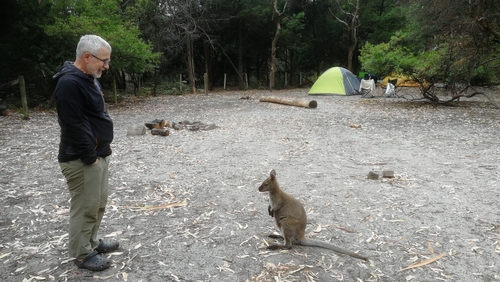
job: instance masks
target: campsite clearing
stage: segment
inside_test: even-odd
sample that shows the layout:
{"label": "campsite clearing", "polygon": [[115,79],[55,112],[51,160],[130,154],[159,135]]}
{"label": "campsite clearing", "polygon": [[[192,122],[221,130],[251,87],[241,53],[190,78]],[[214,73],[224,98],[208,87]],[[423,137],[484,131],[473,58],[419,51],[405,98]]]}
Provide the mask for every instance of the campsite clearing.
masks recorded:
{"label": "campsite clearing", "polygon": [[[67,252],[68,192],[57,162],[59,131],[54,111],[32,111],[30,120],[23,120],[18,116],[0,117],[0,201],[1,205],[0,280],[5,281],[232,281],[458,281],[500,281],[500,213],[498,206],[500,179],[500,124],[497,110],[479,97],[458,102],[455,107],[443,107],[431,103],[379,98],[363,99],[359,96],[315,96],[317,109],[258,102],[260,97],[272,95],[297,100],[309,97],[306,89],[283,91],[253,91],[139,98],[108,107],[115,124],[110,182],[112,188],[101,232],[102,239],[121,241],[120,251],[107,255],[115,262],[110,269],[96,273],[76,268]],[[268,251],[265,246],[271,242],[267,235],[276,231],[274,220],[268,215],[266,195],[256,190],[274,168],[281,187],[304,203],[308,217],[307,235],[355,251],[371,259],[368,263],[318,248],[296,247],[288,251]],[[170,129],[169,136],[145,135],[127,136],[127,128],[154,120],[195,121],[218,126],[210,130]],[[392,178],[367,179],[370,172],[382,175],[383,171],[394,171]],[[494,94],[499,98],[497,88],[487,88]]]}

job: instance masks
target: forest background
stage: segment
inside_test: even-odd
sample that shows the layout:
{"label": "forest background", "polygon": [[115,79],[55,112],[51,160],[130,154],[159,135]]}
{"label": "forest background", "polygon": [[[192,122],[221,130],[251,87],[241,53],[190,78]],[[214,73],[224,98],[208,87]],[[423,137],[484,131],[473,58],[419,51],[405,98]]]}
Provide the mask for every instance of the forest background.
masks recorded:
{"label": "forest background", "polygon": [[0,104],[6,104],[10,107],[20,107],[19,88],[9,87],[9,82],[21,76],[25,79],[29,106],[51,105],[53,84],[52,77],[65,60],[74,61],[76,43],[82,34],[98,34],[110,42],[113,47],[111,68],[100,78],[103,85],[120,97],[127,93],[138,95],[149,93],[153,95],[195,93],[206,85],[210,90],[227,86],[242,89],[278,89],[309,85],[323,72],[333,66],[344,66],[356,74],[365,71],[382,76],[396,72],[406,74],[426,83],[422,84],[424,97],[434,99],[432,89],[437,83],[444,84],[453,96],[458,96],[472,86],[496,83],[499,76],[498,59],[500,36],[500,7],[494,0],[442,1],[420,0],[407,1],[387,0],[137,0],[86,1],[68,0],[3,0],[0,5],[1,22],[0,27]]}

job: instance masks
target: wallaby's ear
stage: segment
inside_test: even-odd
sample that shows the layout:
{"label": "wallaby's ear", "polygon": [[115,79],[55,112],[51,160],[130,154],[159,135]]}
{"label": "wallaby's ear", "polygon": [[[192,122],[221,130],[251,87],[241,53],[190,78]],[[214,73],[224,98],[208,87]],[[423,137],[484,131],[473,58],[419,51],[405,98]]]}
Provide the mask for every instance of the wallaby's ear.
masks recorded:
{"label": "wallaby's ear", "polygon": [[270,173],[271,178],[275,178],[276,174],[276,173],[274,169],[272,169]]}

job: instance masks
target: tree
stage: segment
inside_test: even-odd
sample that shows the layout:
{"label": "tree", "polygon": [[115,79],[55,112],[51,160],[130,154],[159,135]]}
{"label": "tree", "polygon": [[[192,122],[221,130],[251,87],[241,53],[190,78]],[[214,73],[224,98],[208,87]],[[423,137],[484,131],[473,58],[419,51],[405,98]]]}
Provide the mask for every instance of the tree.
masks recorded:
{"label": "tree", "polygon": [[401,30],[406,27],[407,20],[406,16],[411,11],[402,6],[397,4],[398,0],[375,0],[373,1],[363,1],[359,14],[360,21],[363,23],[358,30],[358,37],[360,40],[357,45],[362,46],[365,42],[369,42],[373,44],[378,44],[384,42],[388,42],[395,32]]}
{"label": "tree", "polygon": [[479,0],[475,1],[469,1],[469,13],[471,18],[475,21],[482,31],[489,34],[493,36],[498,40],[500,40],[500,27],[498,21],[497,21],[499,14],[498,6],[496,2],[489,1],[483,0]]}
{"label": "tree", "polygon": [[269,86],[270,90],[274,89],[275,85],[276,63],[276,51],[279,38],[281,30],[281,18],[285,11],[288,1],[285,1],[281,13],[278,9],[278,0],[273,0],[272,17],[275,27],[275,33],[271,45],[270,71],[269,80]]}
{"label": "tree", "polygon": [[308,47],[308,41],[310,38],[305,31],[306,25],[305,13],[299,10],[295,10],[295,13],[286,17],[283,21],[284,28],[282,29],[281,38],[281,42],[284,48],[285,71],[288,71],[290,75],[290,85],[298,85],[297,76],[299,70],[307,70],[307,65],[309,65],[309,57],[305,55]]}
{"label": "tree", "polygon": [[[138,3],[144,13],[135,14],[145,37],[151,38],[156,43],[155,48],[162,53],[165,60],[169,65],[164,65],[163,71],[170,69],[187,74],[187,79],[192,93],[196,93],[196,84],[205,72],[210,79],[212,76],[212,49],[217,47],[217,43],[214,41],[217,37],[217,32],[227,16],[220,12],[226,10],[220,7],[220,0],[210,0],[206,1],[194,0],[185,1],[185,0],[170,1],[164,0],[158,0],[154,1],[146,1]],[[176,64],[180,57],[184,65],[181,67]]]}
{"label": "tree", "polygon": [[[185,74],[193,92],[203,73],[208,73],[210,85],[221,85],[223,77],[227,74],[229,83],[237,83],[241,89],[247,88],[247,76],[252,87],[268,86],[272,88],[282,87],[283,74],[290,73],[290,83],[296,85],[297,74],[318,74],[331,66],[348,64],[353,69],[357,68],[358,44],[368,42],[379,43],[388,39],[405,16],[397,16],[393,7],[397,0],[359,1],[359,10],[354,9],[354,0],[188,0],[141,0],[79,1],[75,0],[27,1],[6,0],[1,2],[0,12],[5,20],[1,22],[0,51],[7,55],[0,63],[0,77],[3,81],[25,74],[29,99],[33,92],[49,93],[48,82],[64,60],[73,60],[75,45],[82,33],[95,33],[110,41],[113,47],[112,67],[102,78],[105,87],[109,87],[113,77],[117,81],[119,88],[125,89],[127,81],[133,81],[135,93],[146,82],[153,80],[155,86],[164,81],[170,81],[180,73]],[[358,14],[357,19],[364,24],[346,33],[353,22],[342,11],[348,14]],[[490,21],[481,20],[484,29],[495,26],[488,9],[483,13]],[[342,4],[341,9],[332,7],[334,3]]]}
{"label": "tree", "polygon": [[[495,1],[487,0],[454,1],[447,3],[436,1],[421,0],[416,2],[409,17],[416,27],[419,34],[419,39],[423,39],[429,43],[423,46],[425,53],[435,52],[439,54],[430,64],[438,62],[440,68],[426,75],[431,82],[439,81],[445,83],[452,93],[452,99],[457,99],[464,95],[474,85],[487,82],[498,76],[499,72],[497,66],[492,64],[500,59],[498,55],[499,41],[497,36],[500,29],[499,23],[494,23],[494,19],[500,16],[500,9]],[[424,95],[438,101],[434,94],[435,89],[431,88]]]}
{"label": "tree", "polygon": [[353,57],[355,49],[357,45],[358,39],[357,31],[361,24],[359,17],[360,5],[360,0],[335,0],[336,6],[338,10],[343,16],[337,17],[336,15],[330,8],[329,10],[331,15],[338,21],[343,24],[348,33],[348,44],[349,42],[347,61],[347,69],[353,72]]}
{"label": "tree", "polygon": [[[478,22],[476,10],[481,11],[479,7],[484,1],[453,2],[446,5],[442,2],[422,0],[409,7],[410,11],[407,31],[398,33],[390,42],[374,45],[367,43],[361,51],[361,60],[365,68],[375,69],[386,74],[392,71],[399,72],[412,76],[420,85],[421,94],[426,99],[438,103],[447,103],[457,100],[462,97],[470,97],[482,93],[474,89],[475,84],[487,82],[492,78],[488,75],[499,73],[496,67],[490,63],[500,60],[496,52],[499,48],[497,40],[491,25],[486,29]],[[438,83],[444,84],[452,98],[442,98],[439,88],[434,86]],[[485,18],[490,18],[492,14],[482,14]],[[497,9],[492,9],[492,13],[497,13]]]}
{"label": "tree", "polygon": [[123,21],[116,1],[75,1],[65,0],[43,1],[24,1],[6,0],[1,3],[2,22],[0,44],[0,51],[6,56],[0,63],[1,81],[22,75],[26,78],[27,92],[29,101],[32,105],[44,102],[52,95],[53,87],[52,76],[66,60],[73,61],[75,57],[75,48],[80,36],[84,34],[93,33],[99,34],[110,42],[113,47],[113,62],[109,73],[103,76],[103,82],[110,82],[112,77],[125,77],[118,74],[127,71],[132,77],[139,76],[155,68],[157,61],[157,54],[152,53],[148,44],[139,39],[139,33],[133,24]]}
{"label": "tree", "polygon": [[[51,24],[55,15],[51,9],[53,5],[48,1],[26,1],[6,0],[0,2],[0,16],[3,20],[0,24],[0,53],[4,56],[0,62],[0,84],[16,79],[20,76],[24,76],[26,83],[28,103],[32,106],[45,102],[51,96],[51,86],[52,76],[60,65],[67,57],[64,53],[68,50],[72,51],[73,58],[75,46],[65,38],[52,38],[44,32],[44,26]],[[13,106],[19,106],[20,99],[10,99],[15,93],[11,93],[11,90],[0,91],[0,99],[9,99]]]}
{"label": "tree", "polygon": [[[234,16],[230,21],[228,26],[220,32],[221,43],[225,45],[220,47],[223,48],[228,57],[235,57],[237,61],[238,82],[240,89],[246,88],[247,86],[244,80],[243,74],[250,75],[250,79],[254,81],[255,86],[260,86],[260,82],[265,80],[267,85],[269,85],[268,78],[269,74],[268,70],[269,52],[274,30],[270,27],[273,25],[272,16],[272,5],[269,0],[237,0],[231,2],[234,8],[233,12]],[[233,50],[238,50],[235,55]],[[237,42],[233,41],[237,38]]]}
{"label": "tree", "polygon": [[[116,1],[99,1],[95,0],[83,1],[60,1],[54,1],[53,11],[58,15],[53,24],[47,25],[45,29],[46,33],[54,38],[69,38],[76,43],[81,35],[90,33],[97,34],[106,39],[113,46],[113,64],[110,69],[116,79],[123,80],[125,76],[120,72],[126,72],[131,78],[134,84],[134,93],[138,92],[141,82],[141,77],[145,73],[154,71],[159,62],[159,54],[153,53],[151,45],[145,42],[139,38],[139,31],[135,25],[124,23],[122,16]],[[124,80],[121,85],[125,86]]]}

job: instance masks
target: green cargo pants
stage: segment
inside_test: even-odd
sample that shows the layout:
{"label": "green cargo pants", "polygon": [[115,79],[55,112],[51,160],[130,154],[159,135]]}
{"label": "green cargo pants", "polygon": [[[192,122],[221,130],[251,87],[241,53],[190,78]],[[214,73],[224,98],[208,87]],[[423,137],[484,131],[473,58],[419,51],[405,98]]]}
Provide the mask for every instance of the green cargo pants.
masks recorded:
{"label": "green cargo pants", "polygon": [[108,194],[108,176],[109,156],[105,158],[98,158],[98,162],[92,165],[86,165],[79,160],[59,163],[63,174],[66,179],[71,198],[70,203],[69,243],[69,256],[76,258],[83,258],[92,252],[99,243],[97,235],[104,213],[107,202]]}

